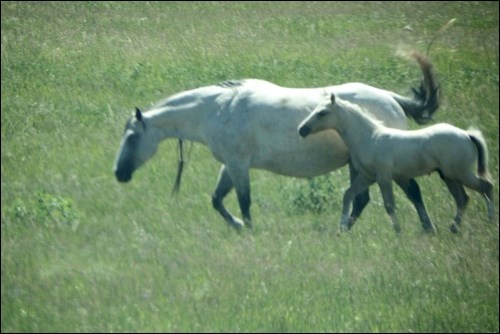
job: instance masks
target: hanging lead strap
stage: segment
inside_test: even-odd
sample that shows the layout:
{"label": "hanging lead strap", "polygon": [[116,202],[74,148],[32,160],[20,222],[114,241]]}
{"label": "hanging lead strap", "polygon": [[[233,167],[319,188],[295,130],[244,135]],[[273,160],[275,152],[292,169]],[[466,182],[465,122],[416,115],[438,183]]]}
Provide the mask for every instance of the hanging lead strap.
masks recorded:
{"label": "hanging lead strap", "polygon": [[172,192],[172,194],[176,194],[179,192],[181,179],[184,165],[183,144],[183,140],[179,138],[178,144],[179,156],[178,165],[178,169],[175,183]]}

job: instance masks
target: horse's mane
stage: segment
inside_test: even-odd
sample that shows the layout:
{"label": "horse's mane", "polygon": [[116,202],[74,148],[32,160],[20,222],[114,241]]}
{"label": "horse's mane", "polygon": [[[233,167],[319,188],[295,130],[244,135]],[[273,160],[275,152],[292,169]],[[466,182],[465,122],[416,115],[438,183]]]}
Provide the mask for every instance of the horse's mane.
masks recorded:
{"label": "horse's mane", "polygon": [[233,88],[238,87],[243,85],[245,80],[227,80],[225,81],[219,82],[219,83],[215,85],[225,88]]}

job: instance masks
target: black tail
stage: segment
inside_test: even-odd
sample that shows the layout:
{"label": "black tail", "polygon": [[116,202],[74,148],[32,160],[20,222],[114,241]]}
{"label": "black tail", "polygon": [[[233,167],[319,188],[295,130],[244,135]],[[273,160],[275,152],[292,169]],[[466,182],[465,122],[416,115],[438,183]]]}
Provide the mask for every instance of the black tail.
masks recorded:
{"label": "black tail", "polygon": [[416,52],[412,52],[411,57],[415,58],[421,69],[423,74],[423,78],[418,88],[411,88],[415,96],[413,99],[394,94],[395,99],[403,109],[406,115],[414,119],[419,124],[424,124],[428,123],[439,106],[439,86],[433,69],[433,65],[427,57]]}
{"label": "black tail", "polygon": [[482,134],[479,130],[470,127],[467,131],[471,140],[475,145],[477,149],[478,155],[477,161],[478,165],[478,174],[480,177],[488,179],[489,178],[488,165],[488,152],[485,140]]}

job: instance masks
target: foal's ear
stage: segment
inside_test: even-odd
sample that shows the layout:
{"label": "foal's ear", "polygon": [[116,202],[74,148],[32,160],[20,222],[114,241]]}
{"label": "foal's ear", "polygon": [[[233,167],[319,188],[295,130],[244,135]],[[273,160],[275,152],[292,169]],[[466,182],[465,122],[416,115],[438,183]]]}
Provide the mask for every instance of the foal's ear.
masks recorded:
{"label": "foal's ear", "polygon": [[332,92],[331,97],[331,103],[334,104],[335,104],[335,96]]}
{"label": "foal's ear", "polygon": [[138,107],[135,107],[135,116],[138,121],[142,121],[142,113]]}

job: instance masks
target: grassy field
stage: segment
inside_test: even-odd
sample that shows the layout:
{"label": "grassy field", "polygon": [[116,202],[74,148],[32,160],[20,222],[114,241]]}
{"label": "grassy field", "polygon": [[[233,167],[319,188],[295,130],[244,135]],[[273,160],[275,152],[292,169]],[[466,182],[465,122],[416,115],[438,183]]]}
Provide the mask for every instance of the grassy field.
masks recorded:
{"label": "grassy field", "polygon": [[[499,2],[293,3],[282,2],[222,3],[1,2],[1,332],[117,332],[122,331],[331,332],[499,332],[499,226],[488,222],[483,198],[473,192],[460,235],[447,231],[455,211],[454,203],[437,174],[419,180],[438,235],[423,234],[414,209],[398,189],[396,199],[404,233],[395,236],[376,187],[372,191],[372,201],[351,233],[337,235],[341,201],[349,177],[346,168],[313,180],[287,178],[261,171],[251,171],[254,229],[239,234],[229,228],[212,208],[210,200],[220,166],[203,145],[193,145],[180,194],[176,198],[170,195],[176,168],[175,140],[163,142],[156,157],[141,168],[129,185],[118,184],[111,170],[123,127],[134,106],[145,107],[173,93],[229,79],[262,78],[284,86],[306,87],[323,86],[358,81],[407,95],[421,77],[417,64],[396,56],[398,48],[424,51],[438,29],[454,17],[457,22],[436,37],[430,52],[442,85],[443,102],[434,119],[465,128],[473,124],[483,131],[489,145],[491,174],[496,185],[495,202],[498,220],[499,30]],[[232,211],[239,211],[233,193],[225,200]]]}

